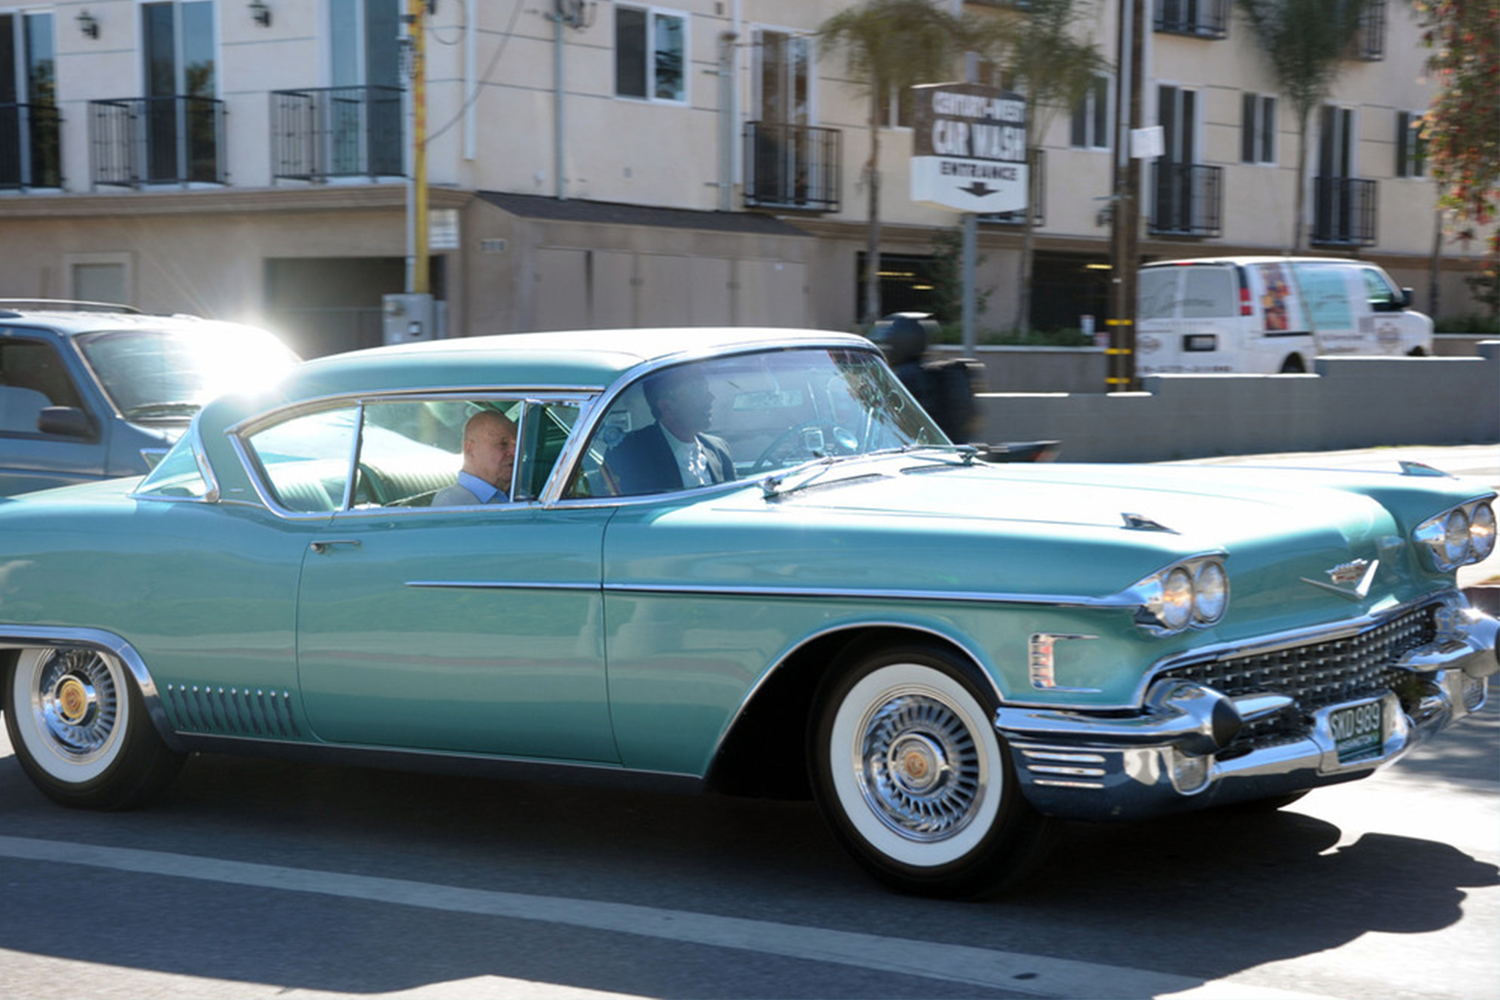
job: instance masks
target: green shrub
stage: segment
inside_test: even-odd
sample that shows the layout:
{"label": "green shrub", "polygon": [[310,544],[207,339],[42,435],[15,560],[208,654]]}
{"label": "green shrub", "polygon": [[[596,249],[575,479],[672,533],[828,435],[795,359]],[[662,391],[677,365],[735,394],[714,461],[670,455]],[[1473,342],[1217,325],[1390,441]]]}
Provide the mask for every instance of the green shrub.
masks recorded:
{"label": "green shrub", "polygon": [[1434,326],[1437,333],[1476,333],[1492,335],[1500,335],[1500,317],[1489,317],[1477,315],[1441,317],[1435,320]]}

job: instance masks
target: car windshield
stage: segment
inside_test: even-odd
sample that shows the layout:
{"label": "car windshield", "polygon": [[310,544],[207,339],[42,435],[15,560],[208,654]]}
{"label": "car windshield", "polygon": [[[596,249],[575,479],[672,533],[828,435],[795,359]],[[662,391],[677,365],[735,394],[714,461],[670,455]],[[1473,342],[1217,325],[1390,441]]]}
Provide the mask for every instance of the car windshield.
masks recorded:
{"label": "car windshield", "polygon": [[92,332],[74,339],[115,408],[128,420],[189,420],[206,402],[230,390],[252,390],[270,382],[296,364],[298,357],[271,333],[252,328],[229,326],[190,331],[135,329]]}
{"label": "car windshield", "polygon": [[907,393],[878,356],[870,351],[835,349],[797,349],[714,358],[671,367],[648,375],[620,393],[601,419],[568,492],[569,496],[617,496],[662,492],[773,473],[813,460],[855,456],[916,446],[950,446],[950,442]]}

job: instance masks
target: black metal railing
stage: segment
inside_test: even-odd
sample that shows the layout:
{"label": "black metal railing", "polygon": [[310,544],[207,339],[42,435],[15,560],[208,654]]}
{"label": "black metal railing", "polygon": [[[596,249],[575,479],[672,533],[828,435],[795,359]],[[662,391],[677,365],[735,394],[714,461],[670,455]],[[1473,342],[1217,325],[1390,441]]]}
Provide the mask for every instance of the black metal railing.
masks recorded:
{"label": "black metal railing", "polygon": [[[1046,177],[1045,170],[1046,155],[1044,149],[1032,148],[1028,158],[1029,207],[1033,226],[1039,227],[1045,224],[1045,214]],[[1007,212],[982,214],[977,215],[977,222],[1006,225],[1023,225],[1026,221],[1026,210],[1015,210]]]}
{"label": "black metal railing", "polygon": [[315,181],[341,177],[391,177],[404,175],[402,89],[388,86],[352,86],[272,91],[270,97],[272,179]]}
{"label": "black metal railing", "polygon": [[1170,236],[1213,237],[1220,235],[1222,222],[1222,168],[1208,165],[1178,163],[1159,160],[1153,162],[1150,181],[1153,195],[1147,230],[1156,235]]}
{"label": "black metal railing", "polygon": [[0,189],[52,188],[61,187],[60,116],[57,108],[51,104],[0,103]]}
{"label": "black metal railing", "polygon": [[808,126],[786,125],[752,121],[746,124],[744,134],[745,156],[744,202],[747,207],[769,207],[824,212],[838,212],[840,205],[841,181],[841,133],[836,129]]}
{"label": "black metal railing", "polygon": [[136,187],[147,184],[227,183],[224,150],[224,101],[185,94],[159,97],[109,99],[89,101],[89,134],[93,185]]}
{"label": "black metal railing", "polygon": [[1316,177],[1314,183],[1314,219],[1311,242],[1325,245],[1364,246],[1373,245],[1376,241],[1377,181],[1368,179],[1339,177]]}
{"label": "black metal railing", "polygon": [[1228,21],[1228,0],[1155,0],[1153,29],[1158,32],[1214,39],[1226,38]]}
{"label": "black metal railing", "polygon": [[1386,0],[1370,0],[1360,14],[1356,31],[1351,41],[1350,57],[1366,61],[1382,61],[1385,53]]}

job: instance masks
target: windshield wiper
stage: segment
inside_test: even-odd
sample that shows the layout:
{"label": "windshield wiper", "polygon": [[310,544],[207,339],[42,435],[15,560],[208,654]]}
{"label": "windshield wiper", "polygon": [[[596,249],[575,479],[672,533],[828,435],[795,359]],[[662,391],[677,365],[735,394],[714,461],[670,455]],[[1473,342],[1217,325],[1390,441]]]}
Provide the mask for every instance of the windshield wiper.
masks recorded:
{"label": "windshield wiper", "polygon": [[147,418],[184,415],[189,416],[197,413],[202,407],[202,403],[184,401],[166,402],[149,403],[130,408],[124,414],[127,419]]}

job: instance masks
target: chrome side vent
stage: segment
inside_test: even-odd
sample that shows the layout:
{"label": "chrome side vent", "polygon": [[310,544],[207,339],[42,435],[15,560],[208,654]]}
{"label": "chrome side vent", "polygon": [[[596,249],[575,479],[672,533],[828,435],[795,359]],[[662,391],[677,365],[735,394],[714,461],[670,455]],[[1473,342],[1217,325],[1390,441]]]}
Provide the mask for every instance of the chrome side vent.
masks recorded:
{"label": "chrome side vent", "polygon": [[298,738],[302,736],[294,714],[289,691],[213,686],[167,684],[165,701],[174,724],[179,731],[277,738]]}

